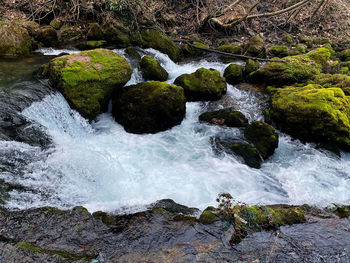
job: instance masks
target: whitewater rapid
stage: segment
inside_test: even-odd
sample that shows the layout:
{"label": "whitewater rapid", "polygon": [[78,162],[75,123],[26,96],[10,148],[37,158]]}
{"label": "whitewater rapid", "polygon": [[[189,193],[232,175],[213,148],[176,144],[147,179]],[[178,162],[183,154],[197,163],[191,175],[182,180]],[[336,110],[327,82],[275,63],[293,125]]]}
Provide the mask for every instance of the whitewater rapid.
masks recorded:
{"label": "whitewater rapid", "polygon": [[[242,137],[242,130],[235,128],[225,128],[199,123],[198,115],[207,109],[221,108],[220,103],[187,103],[187,112],[182,124],[167,131],[156,134],[137,135],[126,133],[121,125],[117,124],[109,112],[101,114],[91,125],[70,107],[60,93],[55,93],[38,102],[34,103],[22,112],[26,118],[45,127],[46,131],[53,139],[54,147],[44,151],[21,143],[0,142],[2,147],[7,147],[37,157],[23,168],[22,175],[7,173],[1,176],[7,181],[24,185],[37,190],[28,192],[11,192],[11,200],[6,204],[10,208],[23,208],[45,206],[56,206],[62,208],[68,208],[78,205],[83,205],[91,211],[101,210],[108,211],[134,211],[159,199],[170,198],[179,203],[203,209],[209,205],[215,205],[215,199],[218,193],[228,192],[236,199],[251,204],[270,204],[274,203],[328,205],[332,203],[348,204],[350,200],[350,153],[342,153],[341,158],[325,151],[318,150],[311,144],[303,144],[280,132],[279,147],[271,158],[265,162],[259,170],[250,168],[229,155],[225,154],[217,155],[212,149],[211,138],[220,135],[235,137]],[[232,106],[244,113],[250,121],[263,119],[263,111],[267,104],[268,99],[261,93],[228,85],[228,93],[225,98]],[[217,69],[222,73],[227,64],[205,60],[182,64],[175,64],[166,55],[151,49],[140,52],[153,55],[169,73],[169,84],[180,74],[191,73],[201,67]],[[142,81],[141,75],[136,68],[128,84],[134,84]],[[50,50],[50,55],[62,53],[58,50]],[[125,55],[123,50],[116,50],[120,55]],[[47,54],[46,50],[40,52]]]}

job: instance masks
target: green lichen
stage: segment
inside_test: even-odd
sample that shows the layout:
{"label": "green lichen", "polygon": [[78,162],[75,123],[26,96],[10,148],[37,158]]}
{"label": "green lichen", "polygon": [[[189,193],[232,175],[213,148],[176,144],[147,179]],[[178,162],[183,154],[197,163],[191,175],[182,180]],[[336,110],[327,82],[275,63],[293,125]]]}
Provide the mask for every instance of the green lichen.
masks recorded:
{"label": "green lichen", "polygon": [[82,50],[87,50],[99,48],[106,46],[107,42],[104,40],[92,40],[88,41],[82,42],[77,45],[78,48]]}
{"label": "green lichen", "polygon": [[36,30],[35,36],[35,40],[39,42],[44,46],[49,47],[54,47],[58,45],[58,38],[56,30],[53,27],[49,26],[43,26]]}
{"label": "green lichen", "polygon": [[60,40],[65,43],[68,43],[76,41],[82,38],[84,34],[83,35],[83,30],[80,26],[76,26],[64,25],[60,28]]}
{"label": "green lichen", "polygon": [[224,77],[225,77],[227,82],[230,84],[234,85],[239,83],[243,81],[243,77],[244,67],[240,65],[232,64],[231,64],[225,69],[224,73]]}
{"label": "green lichen", "polygon": [[140,66],[142,73],[143,77],[147,80],[162,81],[166,81],[168,78],[168,73],[160,64],[157,60],[152,57],[148,55],[146,55],[141,59]]}
{"label": "green lichen", "polygon": [[174,61],[178,61],[179,59],[179,49],[175,43],[169,38],[165,36],[161,33],[159,31],[151,30],[147,30],[141,33],[143,45],[146,47],[148,47],[156,49],[166,54]]}
{"label": "green lichen", "polygon": [[75,109],[83,116],[87,118],[91,121],[101,112],[102,108],[106,106],[114,89],[122,87],[131,78],[131,68],[124,58],[116,54],[112,51],[104,49],[95,49],[97,50],[85,51],[78,54],[73,54],[60,57],[54,59],[43,68],[43,73],[49,77],[53,85],[59,89],[74,109]]}
{"label": "green lichen", "polygon": [[269,49],[269,55],[272,57],[278,57],[280,58],[288,56],[289,50],[287,46],[279,45],[281,46],[271,46]]}
{"label": "green lichen", "polygon": [[200,68],[195,72],[191,74],[184,74],[180,76],[175,80],[175,84],[184,88],[185,94],[188,101],[194,101],[217,100],[221,98],[226,92],[227,86],[225,78],[221,77],[219,71]]}
{"label": "green lichen", "polygon": [[139,61],[141,61],[141,56],[134,47],[130,46],[125,49],[126,54],[127,54],[131,57]]}

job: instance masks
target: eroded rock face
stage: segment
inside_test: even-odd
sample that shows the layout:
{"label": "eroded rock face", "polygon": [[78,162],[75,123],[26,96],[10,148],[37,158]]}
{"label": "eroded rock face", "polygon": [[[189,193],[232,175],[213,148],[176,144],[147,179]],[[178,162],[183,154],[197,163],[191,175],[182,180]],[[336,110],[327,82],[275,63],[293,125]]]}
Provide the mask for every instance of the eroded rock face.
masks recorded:
{"label": "eroded rock face", "polygon": [[32,50],[32,45],[30,36],[26,28],[19,23],[13,22],[0,22],[0,56],[13,56],[28,55]]}
{"label": "eroded rock face", "polygon": [[113,99],[113,114],[117,122],[123,125],[126,131],[139,134],[142,133],[154,133],[166,130],[181,123],[185,115],[186,109],[186,102],[183,89],[178,86],[168,84],[164,82],[151,81],[149,82],[145,82],[123,88],[119,93],[116,93]]}
{"label": "eroded rock face", "polygon": [[174,83],[179,86],[183,87],[186,97],[188,101],[211,101],[220,99],[227,91],[227,86],[225,78],[221,77],[219,71],[215,70],[211,70],[203,68],[200,68],[195,72],[191,74],[184,74],[180,76],[176,79]]}
{"label": "eroded rock face", "polygon": [[53,86],[57,88],[64,96],[70,104],[72,108],[76,109],[81,115],[91,121],[100,113],[102,109],[106,107],[113,91],[124,86],[130,80],[132,71],[130,66],[124,58],[110,50],[104,49],[94,49],[96,50],[85,51],[78,54],[72,54],[56,58],[52,60],[42,68],[43,75],[48,77]]}

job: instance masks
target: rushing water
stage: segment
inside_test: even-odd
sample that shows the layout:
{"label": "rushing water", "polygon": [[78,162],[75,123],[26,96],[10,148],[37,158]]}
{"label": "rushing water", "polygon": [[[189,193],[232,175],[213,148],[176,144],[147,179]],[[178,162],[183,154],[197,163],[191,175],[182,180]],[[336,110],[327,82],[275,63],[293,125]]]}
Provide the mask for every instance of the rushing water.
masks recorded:
{"label": "rushing water", "polygon": [[[126,133],[121,125],[115,122],[110,113],[101,114],[92,124],[87,123],[80,115],[71,109],[61,94],[57,93],[46,97],[43,101],[34,103],[22,112],[25,117],[44,126],[53,139],[55,147],[43,152],[38,148],[19,143],[0,142],[1,147],[12,150],[15,158],[16,153],[31,155],[32,161],[24,166],[20,176],[14,172],[3,173],[2,177],[7,181],[21,184],[37,190],[29,192],[11,192],[12,199],[7,205],[11,208],[22,208],[48,205],[62,207],[82,205],[92,211],[99,210],[111,211],[125,209],[134,209],[163,198],[170,198],[182,204],[202,208],[214,204],[217,193],[228,192],[237,199],[252,204],[263,204],[278,203],[301,204],[306,203],[324,206],[333,202],[342,203],[350,203],[350,155],[343,153],[341,159],[329,153],[315,149],[312,144],[303,144],[284,134],[280,134],[279,147],[275,153],[259,170],[250,168],[229,155],[218,155],[211,149],[211,138],[220,135],[235,137],[241,137],[242,130],[234,128],[225,128],[199,123],[198,116],[206,109],[224,107],[219,103],[187,103],[186,117],[181,124],[167,131],[156,134],[137,135]],[[224,101],[244,113],[250,121],[262,119],[262,112],[268,99],[262,94],[246,89],[242,89],[229,85],[227,95]],[[154,50],[140,51],[150,54],[157,58],[169,73],[169,83],[173,82],[176,77],[184,73],[191,73],[200,67],[213,68],[223,72],[227,64],[203,60],[179,65],[174,63],[166,56]],[[128,85],[143,81],[136,68]],[[54,55],[63,52],[54,50],[40,50],[46,54]],[[124,55],[122,50],[115,51]]]}

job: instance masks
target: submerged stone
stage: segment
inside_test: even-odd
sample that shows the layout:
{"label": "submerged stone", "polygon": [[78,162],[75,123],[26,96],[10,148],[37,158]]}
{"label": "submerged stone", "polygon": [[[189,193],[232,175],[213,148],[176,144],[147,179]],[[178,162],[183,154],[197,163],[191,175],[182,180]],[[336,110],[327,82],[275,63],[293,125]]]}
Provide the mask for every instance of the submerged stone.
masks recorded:
{"label": "submerged stone", "polygon": [[174,83],[179,86],[183,87],[186,97],[188,101],[206,101],[217,100],[221,98],[225,94],[227,90],[227,86],[225,78],[221,77],[219,71],[215,70],[211,70],[203,68],[200,68],[195,72],[191,74],[184,74],[180,76],[176,79]]}
{"label": "submerged stone", "polygon": [[166,130],[181,123],[185,115],[186,109],[186,102],[183,89],[180,87],[162,82],[152,81],[148,82],[145,82],[123,88],[119,93],[116,93],[113,99],[113,114],[117,122],[123,125],[126,131],[129,132],[138,134],[147,133],[155,133]]}
{"label": "submerged stone", "polygon": [[152,57],[148,55],[145,56],[141,58],[140,67],[141,68],[142,74],[145,80],[164,81],[168,80],[168,73],[160,64],[157,60]]}
{"label": "submerged stone", "polygon": [[113,91],[125,85],[130,80],[132,71],[128,63],[124,58],[110,50],[104,49],[96,49],[94,50],[86,51],[76,54],[67,55],[53,59],[47,64],[42,67],[43,74],[49,78],[52,85],[62,92],[64,96],[73,108],[77,110],[81,115],[91,121],[100,113],[102,109],[106,107]]}

